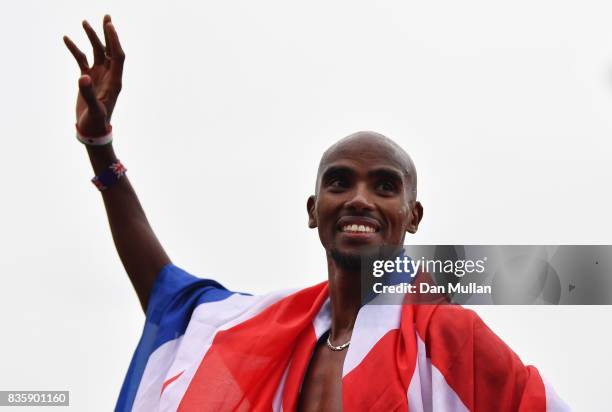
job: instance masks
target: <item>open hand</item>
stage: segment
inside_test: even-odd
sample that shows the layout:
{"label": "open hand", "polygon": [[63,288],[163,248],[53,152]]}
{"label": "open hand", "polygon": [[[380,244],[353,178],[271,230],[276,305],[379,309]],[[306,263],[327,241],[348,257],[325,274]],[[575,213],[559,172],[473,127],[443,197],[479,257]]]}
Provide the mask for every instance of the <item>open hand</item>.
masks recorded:
{"label": "open hand", "polygon": [[89,66],[86,55],[65,35],[63,39],[67,47],[74,57],[81,71],[81,76],[78,81],[79,89],[76,106],[76,117],[78,129],[82,135],[92,137],[102,136],[108,133],[112,113],[122,86],[122,73],[125,56],[110,16],[106,15],[103,20],[103,28],[105,40],[105,46],[100,40],[96,33],[87,21],[83,21],[83,27],[93,47],[94,60],[93,65]]}

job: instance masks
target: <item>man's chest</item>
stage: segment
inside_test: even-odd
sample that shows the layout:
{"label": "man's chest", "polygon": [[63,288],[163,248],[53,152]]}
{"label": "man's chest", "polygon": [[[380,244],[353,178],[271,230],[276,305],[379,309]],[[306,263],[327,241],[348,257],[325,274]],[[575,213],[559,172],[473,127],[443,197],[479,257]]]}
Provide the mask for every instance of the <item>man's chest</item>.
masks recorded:
{"label": "man's chest", "polygon": [[298,410],[303,412],[312,411],[342,411],[342,372],[344,360],[347,352],[346,350],[337,352],[332,351],[328,349],[324,341],[320,341],[317,345],[308,367],[303,381],[298,404]]}

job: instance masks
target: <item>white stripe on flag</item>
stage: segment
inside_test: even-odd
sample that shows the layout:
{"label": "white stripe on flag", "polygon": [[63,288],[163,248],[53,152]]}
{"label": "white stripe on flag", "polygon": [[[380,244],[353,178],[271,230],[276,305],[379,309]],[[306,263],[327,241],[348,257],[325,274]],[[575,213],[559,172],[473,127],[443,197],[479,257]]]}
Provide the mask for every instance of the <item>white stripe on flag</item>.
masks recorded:
{"label": "white stripe on flag", "polygon": [[367,304],[359,310],[353,329],[353,333],[351,339],[351,343],[348,349],[343,368],[343,377],[345,376],[361,363],[364,358],[379,340],[388,332],[394,329],[398,329],[400,325],[401,305],[385,305]]}
{"label": "white stripe on flag", "polygon": [[546,398],[546,412],[571,412],[570,407],[560,398],[546,379],[541,375],[542,381],[544,382]]}
{"label": "white stripe on flag", "polygon": [[331,328],[331,305],[329,296],[324,303],[323,303],[319,312],[313,321],[313,324],[317,340],[327,331]]}
{"label": "white stripe on flag", "polygon": [[468,410],[454,390],[450,387],[438,369],[432,365],[431,360],[427,358],[426,347],[424,342],[417,333],[417,359],[415,367],[408,390],[408,397],[409,411],[414,412],[467,412]]}
{"label": "white stripe on flag", "polygon": [[166,376],[166,372],[170,367],[175,358],[177,348],[181,341],[182,337],[167,342],[163,344],[151,354],[148,361],[141,380],[132,408],[133,411],[156,411],[159,400],[160,392]]}

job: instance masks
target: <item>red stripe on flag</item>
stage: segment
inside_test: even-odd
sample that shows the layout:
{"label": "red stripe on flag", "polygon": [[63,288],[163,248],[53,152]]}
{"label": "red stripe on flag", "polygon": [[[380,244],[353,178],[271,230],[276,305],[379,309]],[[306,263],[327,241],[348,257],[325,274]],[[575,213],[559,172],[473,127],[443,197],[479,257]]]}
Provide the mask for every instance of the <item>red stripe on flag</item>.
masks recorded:
{"label": "red stripe on flag", "polygon": [[210,348],[203,359],[187,389],[178,409],[179,411],[258,410],[271,410],[275,393],[294,350],[299,336],[306,330],[312,329],[312,322],[327,296],[327,281],[318,285],[299,291],[277,302],[264,310],[256,316],[241,323],[228,330],[217,333]]}
{"label": "red stripe on flag", "polygon": [[282,399],[283,410],[288,411],[294,411],[297,407],[299,394],[305,373],[308,367],[316,345],[317,340],[314,328],[308,328],[302,332],[295,349],[285,383]]}
{"label": "red stripe on flag", "polygon": [[519,412],[543,411],[544,412],[547,410],[546,399],[546,391],[544,383],[537,369],[530,365],[526,367],[529,375],[528,380],[529,384],[527,385],[523,394],[519,408]]}
{"label": "red stripe on flag", "polygon": [[407,402],[407,390],[411,376],[414,370],[416,347],[406,353],[404,348],[410,348],[410,345],[405,345],[398,329],[394,329],[386,333],[367,354],[360,364],[345,376],[342,381],[343,399],[343,411],[379,411],[383,412],[401,410],[406,411],[408,407]]}
{"label": "red stripe on flag", "polygon": [[[543,382],[533,367],[526,367],[515,353],[497,336],[488,328],[475,312],[456,305],[416,305],[415,312],[417,331],[425,343],[428,356],[433,364],[441,373],[450,387],[454,390],[469,410],[522,411],[546,411],[545,395]],[[528,404],[530,409],[518,409]]]}
{"label": "red stripe on flag", "polygon": [[179,378],[184,372],[185,371],[181,371],[181,372],[174,376],[164,382],[162,388],[160,392],[160,397],[161,395],[169,384],[170,384]]}

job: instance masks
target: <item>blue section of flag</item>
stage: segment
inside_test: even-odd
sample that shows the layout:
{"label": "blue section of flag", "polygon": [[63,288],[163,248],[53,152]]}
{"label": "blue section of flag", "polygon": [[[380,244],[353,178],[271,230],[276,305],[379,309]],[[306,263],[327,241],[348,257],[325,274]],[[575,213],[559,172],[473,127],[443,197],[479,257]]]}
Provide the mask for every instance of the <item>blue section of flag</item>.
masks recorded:
{"label": "blue section of flag", "polygon": [[218,301],[225,299],[235,293],[228,290],[216,281],[212,280],[199,278],[170,263],[163,267],[157,277],[149,299],[144,330],[129,367],[114,411],[122,412],[131,410],[144,370],[150,355],[163,344],[184,334],[194,309],[202,303]]}

